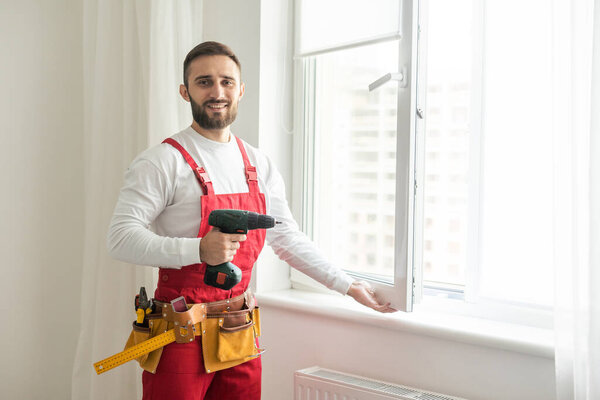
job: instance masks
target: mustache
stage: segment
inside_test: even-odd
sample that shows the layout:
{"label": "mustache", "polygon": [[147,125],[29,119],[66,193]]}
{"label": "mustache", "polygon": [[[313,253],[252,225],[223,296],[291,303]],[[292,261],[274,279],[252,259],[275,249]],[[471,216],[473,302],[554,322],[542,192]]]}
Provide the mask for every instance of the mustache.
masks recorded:
{"label": "mustache", "polygon": [[231,102],[226,100],[210,100],[203,103],[203,106],[207,106],[213,104],[221,105],[222,104],[229,105],[227,106],[231,105]]}

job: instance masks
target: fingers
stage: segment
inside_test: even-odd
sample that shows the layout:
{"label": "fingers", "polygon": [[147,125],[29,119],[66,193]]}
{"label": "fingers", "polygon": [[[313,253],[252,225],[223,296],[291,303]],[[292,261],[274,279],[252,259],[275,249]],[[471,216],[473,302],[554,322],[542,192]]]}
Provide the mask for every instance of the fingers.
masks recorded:
{"label": "fingers", "polygon": [[371,294],[370,303],[369,307],[379,312],[385,313],[389,313],[398,311],[391,307],[391,303],[389,302],[383,304],[379,303],[375,297],[370,293]]}
{"label": "fingers", "polygon": [[391,302],[381,303],[379,302],[375,295],[376,291],[368,282],[362,281],[355,281],[352,285],[348,292],[348,294],[352,297],[358,302],[370,308],[379,312],[386,313],[390,313],[398,311],[391,307]]}
{"label": "fingers", "polygon": [[242,242],[246,240],[247,239],[247,235],[243,234],[223,234],[225,235],[229,238],[228,239],[234,242]]}
{"label": "fingers", "polygon": [[[221,254],[227,261],[232,261],[237,251],[241,246],[240,241],[229,240],[231,238],[224,238],[216,244],[215,249],[216,252]],[[230,235],[225,235],[228,236]]]}
{"label": "fingers", "polygon": [[392,313],[397,311],[397,310],[391,307],[391,303],[389,302],[382,304],[377,301],[378,300],[373,297],[371,299],[372,301],[370,306],[369,307],[376,311],[383,313]]}
{"label": "fingers", "polygon": [[379,305],[375,308],[373,309],[375,310],[382,313],[393,313],[398,311],[398,310],[391,307],[389,302],[383,305]]}
{"label": "fingers", "polygon": [[384,313],[387,313],[396,312],[397,310],[391,307],[391,303],[389,302],[388,302],[384,304],[379,303],[375,296],[376,291],[375,288],[371,287],[367,290],[373,301],[376,305],[372,308],[377,311]]}
{"label": "fingers", "polygon": [[218,228],[214,228],[202,238],[200,245],[200,260],[210,265],[216,265],[232,261],[236,253],[241,248],[241,242],[245,241],[248,237],[244,234],[229,234],[221,232]]}
{"label": "fingers", "polygon": [[398,310],[394,308],[391,307],[391,303],[387,302],[383,304],[379,303],[375,296],[375,289],[371,288],[370,290],[369,288],[369,293],[371,296],[376,306],[371,308],[377,311],[384,313],[390,313],[397,312]]}

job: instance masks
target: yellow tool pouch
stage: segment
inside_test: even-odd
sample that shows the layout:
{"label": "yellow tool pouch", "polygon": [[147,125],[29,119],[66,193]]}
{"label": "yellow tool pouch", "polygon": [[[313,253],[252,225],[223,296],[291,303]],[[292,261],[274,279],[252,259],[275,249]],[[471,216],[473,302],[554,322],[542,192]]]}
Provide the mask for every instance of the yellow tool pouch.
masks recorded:
{"label": "yellow tool pouch", "polygon": [[258,306],[250,311],[246,310],[241,316],[239,312],[223,313],[213,316],[211,315],[201,323],[202,329],[202,349],[206,372],[213,372],[233,367],[257,357],[262,351],[258,348],[256,339],[260,334],[260,316]]}
{"label": "yellow tool pouch", "polygon": [[[260,334],[260,314],[251,294],[246,293],[235,298],[211,303],[188,305],[188,312],[176,312],[172,309],[171,304],[155,301],[158,307],[155,313],[147,315],[148,327],[140,327],[133,323],[133,329],[128,339],[124,350],[134,346],[173,329],[175,333],[175,340],[179,343],[188,343],[194,340],[195,336],[202,335],[202,349],[205,369],[209,373],[233,367],[258,356],[262,351],[257,346],[257,338]],[[142,368],[148,372],[155,373],[163,351],[162,347],[136,358]],[[237,304],[243,309],[235,308],[233,304]],[[225,311],[232,307],[234,311]]]}
{"label": "yellow tool pouch", "polygon": [[[127,341],[124,350],[136,345],[164,332],[168,329],[168,322],[161,318],[159,318],[150,320],[148,328],[138,326],[133,321],[133,328]],[[147,371],[153,373],[155,372],[161,357],[163,348],[162,347],[142,356],[136,359],[142,368]]]}

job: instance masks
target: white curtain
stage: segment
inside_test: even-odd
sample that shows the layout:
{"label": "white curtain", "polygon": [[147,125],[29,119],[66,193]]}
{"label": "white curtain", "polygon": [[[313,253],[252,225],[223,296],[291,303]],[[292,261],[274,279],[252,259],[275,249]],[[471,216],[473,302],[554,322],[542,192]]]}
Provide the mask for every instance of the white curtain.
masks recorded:
{"label": "white curtain", "polygon": [[600,0],[553,0],[554,11],[553,38],[555,44],[554,71],[553,81],[555,92],[553,117],[555,156],[555,250],[555,353],[557,400],[600,400],[600,161]]}
{"label": "white curtain", "polygon": [[138,153],[192,122],[188,105],[178,98],[178,86],[182,79],[182,63],[187,52],[201,39],[201,1],[186,0],[168,1],[152,0],[84,0],[83,21],[84,40],[84,103],[85,209],[84,251],[81,306],[81,326],[73,372],[72,399],[132,399],[141,397],[140,369],[132,362],[98,376],[92,367],[93,363],[122,350],[134,318],[133,297],[142,285],[152,294],[155,273],[152,268],[124,264],[110,259],[106,249],[106,232],[126,168]]}

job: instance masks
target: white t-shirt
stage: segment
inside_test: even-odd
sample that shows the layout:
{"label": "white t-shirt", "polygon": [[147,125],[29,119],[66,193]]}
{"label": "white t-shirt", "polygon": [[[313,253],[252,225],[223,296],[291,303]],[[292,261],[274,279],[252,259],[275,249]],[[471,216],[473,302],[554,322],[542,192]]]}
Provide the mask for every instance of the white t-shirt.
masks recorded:
{"label": "white t-shirt", "polygon": [[[200,240],[197,236],[201,219],[200,198],[203,194],[202,189],[193,172],[178,150],[167,144],[160,144],[141,153],[132,163],[126,172],[124,185],[121,189],[109,229],[107,241],[110,254],[116,259],[135,264],[174,268],[201,262],[199,255]],[[316,247],[299,229],[288,207],[283,179],[271,160],[255,148],[244,142],[250,163],[256,167],[260,191],[265,194],[267,213],[281,223],[266,231],[266,241],[282,260],[333,290],[345,295],[353,280],[339,268],[329,263]],[[249,192],[244,172],[243,158],[233,134],[228,143],[215,142],[204,137],[190,127],[171,137],[182,145],[200,166],[204,167],[212,182],[215,194]]]}

